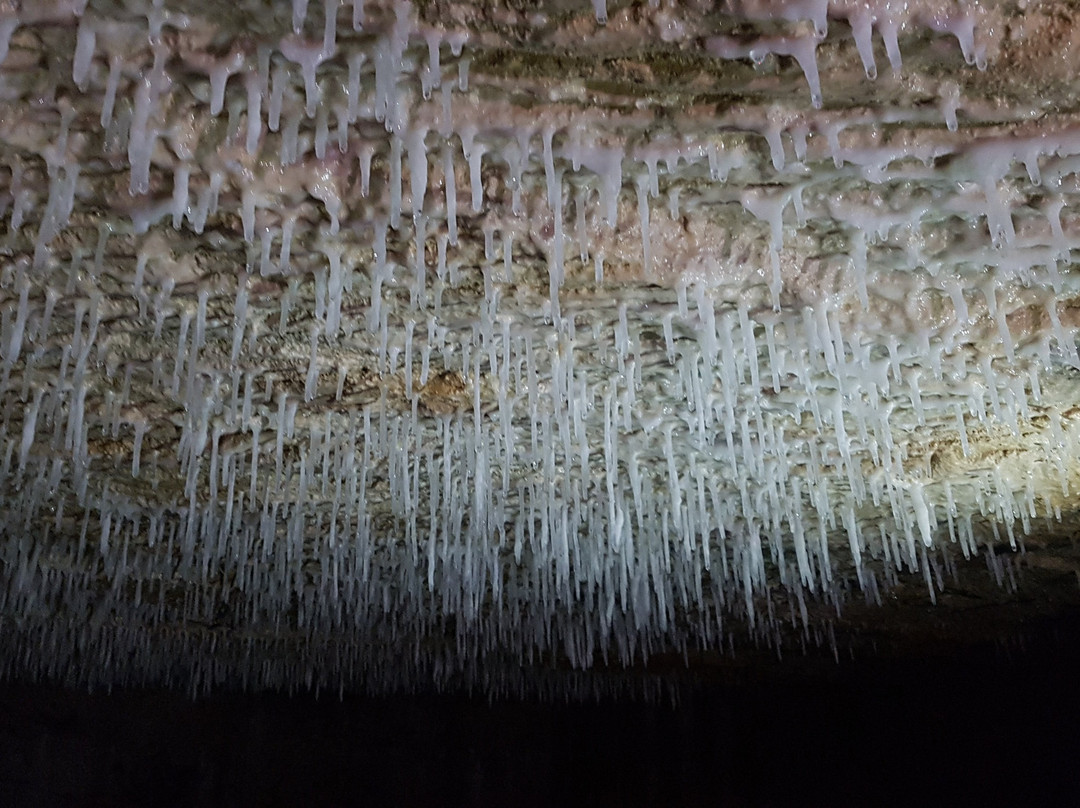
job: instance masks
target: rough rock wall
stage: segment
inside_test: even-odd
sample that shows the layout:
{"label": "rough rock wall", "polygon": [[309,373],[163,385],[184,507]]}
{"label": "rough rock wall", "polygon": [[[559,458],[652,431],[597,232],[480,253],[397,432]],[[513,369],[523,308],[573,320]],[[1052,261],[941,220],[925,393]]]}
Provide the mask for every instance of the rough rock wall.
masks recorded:
{"label": "rough rock wall", "polygon": [[1075,11],[1065,3],[840,2],[432,3],[76,2],[6,4],[0,12],[0,185],[4,227],[0,306],[0,634],[5,672],[81,683],[388,688],[463,683],[492,689],[593,686],[576,670],[638,666],[651,656],[855,644],[835,623],[921,589],[918,604],[967,588],[996,603],[1035,576],[1037,601],[1075,596],[1075,558],[1062,544],[1075,503],[1080,397],[1074,200],[1080,154],[1072,66]]}

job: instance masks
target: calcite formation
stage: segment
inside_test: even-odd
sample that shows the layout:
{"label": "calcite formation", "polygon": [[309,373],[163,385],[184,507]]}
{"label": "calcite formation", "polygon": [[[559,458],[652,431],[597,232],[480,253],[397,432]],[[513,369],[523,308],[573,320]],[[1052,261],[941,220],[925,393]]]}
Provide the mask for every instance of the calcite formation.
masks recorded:
{"label": "calcite formation", "polygon": [[1074,89],[1075,13],[1062,3],[701,0],[499,2],[8,0],[0,5],[0,671],[85,685],[401,688],[462,685],[498,692],[527,688],[546,670],[580,684],[582,671],[640,668],[651,657],[837,644],[833,622],[849,608],[873,606],[914,578],[928,603],[965,576],[984,574],[1015,590],[1031,538],[1062,532],[1076,506],[1080,400],[1080,282],[1070,251],[1079,245],[1080,126]]}

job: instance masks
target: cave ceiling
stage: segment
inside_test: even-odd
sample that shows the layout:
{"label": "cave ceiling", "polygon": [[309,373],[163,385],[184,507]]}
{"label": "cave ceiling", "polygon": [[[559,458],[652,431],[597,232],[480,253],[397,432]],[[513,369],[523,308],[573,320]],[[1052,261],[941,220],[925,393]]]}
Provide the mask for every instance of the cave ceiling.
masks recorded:
{"label": "cave ceiling", "polygon": [[912,653],[1007,637],[1080,602],[1080,559],[1074,545],[1080,466],[1080,277],[1070,253],[1080,236],[1080,117],[1077,113],[1078,11],[1068,2],[445,2],[5,1],[0,12],[0,674],[84,686],[163,685],[201,692],[217,687],[361,690],[468,687],[491,693],[653,691],[664,677],[859,655]]}

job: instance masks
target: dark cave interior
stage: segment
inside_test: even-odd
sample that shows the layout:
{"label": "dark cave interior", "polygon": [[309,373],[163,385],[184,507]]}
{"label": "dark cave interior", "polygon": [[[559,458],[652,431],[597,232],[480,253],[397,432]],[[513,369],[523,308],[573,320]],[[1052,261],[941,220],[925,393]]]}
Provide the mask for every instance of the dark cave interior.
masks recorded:
{"label": "dark cave interior", "polygon": [[1069,805],[1080,795],[1076,732],[1080,714],[1080,615],[1065,615],[1029,626],[1010,640],[970,647],[954,655],[832,662],[829,666],[754,666],[736,677],[679,687],[677,703],[605,700],[572,704],[430,695],[367,698],[305,693],[294,695],[219,693],[195,700],[166,691],[81,692],[40,685],[4,684],[0,699],[0,804],[13,806],[466,805],[900,805],[904,804]]}

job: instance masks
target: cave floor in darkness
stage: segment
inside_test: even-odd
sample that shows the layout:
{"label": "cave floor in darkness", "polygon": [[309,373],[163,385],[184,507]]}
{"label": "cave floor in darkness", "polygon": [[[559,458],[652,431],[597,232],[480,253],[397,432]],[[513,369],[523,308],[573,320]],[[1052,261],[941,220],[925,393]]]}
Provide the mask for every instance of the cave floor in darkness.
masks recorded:
{"label": "cave floor in darkness", "polygon": [[476,805],[481,806],[602,805],[1070,805],[1080,800],[1077,728],[1080,724],[1080,614],[1039,622],[1012,640],[970,647],[960,655],[847,661],[829,666],[763,666],[697,687],[681,687],[678,704],[619,701],[555,704],[442,696],[357,697],[219,694],[193,701],[175,693],[155,691],[78,692],[44,685],[0,685],[0,806]]}

